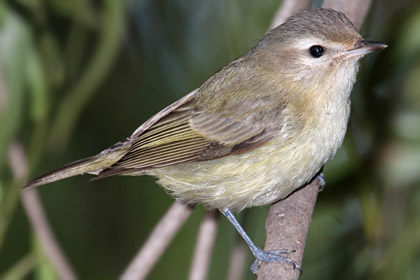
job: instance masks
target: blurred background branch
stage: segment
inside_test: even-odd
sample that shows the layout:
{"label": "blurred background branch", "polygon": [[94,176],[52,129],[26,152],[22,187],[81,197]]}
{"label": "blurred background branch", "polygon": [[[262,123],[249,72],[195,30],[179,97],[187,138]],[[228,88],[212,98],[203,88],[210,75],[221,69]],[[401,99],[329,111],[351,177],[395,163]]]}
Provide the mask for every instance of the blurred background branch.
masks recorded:
{"label": "blurred background branch", "polygon": [[201,224],[197,240],[193,257],[193,261],[190,269],[189,276],[189,280],[203,280],[207,279],[214,245],[217,234],[219,211],[217,210],[210,210],[205,215]]}
{"label": "blurred background branch", "polygon": [[150,234],[148,239],[126,269],[120,279],[125,280],[144,279],[149,273],[161,256],[187,218],[190,216],[192,209],[178,202],[175,202],[155,227],[154,229]]}
{"label": "blurred background branch", "polygon": [[26,211],[27,216],[40,243],[42,250],[45,254],[52,265],[54,270],[56,271],[60,279],[71,280],[77,279],[76,275],[69,263],[64,253],[62,252],[60,247],[55,239],[53,232],[49,225],[39,197],[37,189],[32,189],[28,190],[22,191],[22,204]]}
{"label": "blurred background branch", "polygon": [[297,1],[289,0],[284,0],[279,7],[270,25],[268,30],[270,30],[276,27],[285,21],[288,17],[302,9],[306,8],[311,6],[311,1],[309,0],[301,0]]}
{"label": "blurred background branch", "polygon": [[360,30],[363,24],[365,18],[369,10],[371,4],[370,0],[363,1],[363,0],[346,1],[344,0],[324,0],[323,7],[337,10],[343,12],[353,23],[356,28]]}

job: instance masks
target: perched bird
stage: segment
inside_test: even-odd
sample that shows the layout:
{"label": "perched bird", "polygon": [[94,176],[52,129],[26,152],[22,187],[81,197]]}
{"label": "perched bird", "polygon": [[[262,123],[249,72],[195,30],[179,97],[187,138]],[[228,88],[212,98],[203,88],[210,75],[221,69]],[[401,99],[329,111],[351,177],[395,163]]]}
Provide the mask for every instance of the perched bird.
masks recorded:
{"label": "perched bird", "polygon": [[188,204],[204,204],[207,208],[218,208],[238,230],[258,260],[272,262],[290,262],[297,266],[295,262],[280,254],[291,252],[287,250],[265,252],[253,243],[234,217],[232,210],[240,211],[244,208],[270,204],[283,198],[310,181],[334,155],[344,139],[350,111],[350,93],[356,78],[360,58],[369,53],[386,48],[385,44],[364,40],[344,14],[330,9],[310,8],[293,15],[282,24],[269,32],[251,50],[222,69],[206,81],[201,87],[162,110],[134,131],[131,136],[94,156],[71,163],[34,180],[27,184],[25,188],[34,187],[84,173],[96,175],[95,180],[114,175],[150,175],[158,178],[158,183],[178,200]]}

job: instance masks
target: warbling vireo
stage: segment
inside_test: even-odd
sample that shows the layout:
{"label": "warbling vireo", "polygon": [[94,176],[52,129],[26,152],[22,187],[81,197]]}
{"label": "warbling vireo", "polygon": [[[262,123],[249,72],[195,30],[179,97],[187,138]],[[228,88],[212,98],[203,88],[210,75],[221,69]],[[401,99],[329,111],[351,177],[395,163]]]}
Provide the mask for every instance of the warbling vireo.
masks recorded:
{"label": "warbling vireo", "polygon": [[263,261],[297,263],[280,254],[289,250],[266,252],[254,245],[234,217],[232,210],[241,210],[248,207],[266,205],[282,199],[298,188],[309,182],[334,155],[344,139],[350,111],[350,93],[356,78],[360,58],[369,53],[386,48],[385,44],[364,40],[344,14],[330,9],[311,8],[294,15],[263,37],[254,48],[222,69],[210,78],[198,89],[162,110],[139,127],[131,136],[94,156],[71,163],[30,182],[24,188],[38,186],[76,175],[87,173],[96,175],[96,179],[117,175],[150,175],[158,178],[158,182],[177,199],[188,204],[203,204],[209,208],[217,208],[229,219],[246,241],[257,259]]}

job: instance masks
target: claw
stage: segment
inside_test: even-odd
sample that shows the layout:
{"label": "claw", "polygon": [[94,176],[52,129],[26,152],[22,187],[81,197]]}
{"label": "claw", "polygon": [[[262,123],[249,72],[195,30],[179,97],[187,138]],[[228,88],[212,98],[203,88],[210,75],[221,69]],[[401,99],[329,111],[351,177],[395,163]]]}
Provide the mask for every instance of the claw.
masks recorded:
{"label": "claw", "polygon": [[263,261],[267,262],[276,263],[284,262],[289,263],[293,265],[295,269],[299,269],[301,275],[302,274],[302,270],[300,265],[296,262],[289,258],[280,255],[283,254],[288,254],[296,251],[288,249],[265,251],[255,245],[242,227],[236,219],[231,209],[227,208],[223,208],[225,209],[220,209],[221,213],[225,215],[227,218],[234,226],[245,241],[256,258],[256,260],[251,267],[251,271],[255,274],[257,274],[260,266]]}
{"label": "claw", "polygon": [[265,251],[259,248],[258,249],[255,253],[256,260],[254,262],[251,267],[251,271],[255,274],[257,275],[258,273],[259,268],[262,262],[279,263],[281,262],[288,263],[292,264],[294,267],[294,269],[299,269],[301,275],[302,273],[302,269],[300,265],[296,262],[289,258],[284,256],[281,256],[281,254],[288,254],[296,251],[294,250],[285,249],[281,250],[275,250]]}
{"label": "claw", "polygon": [[319,173],[316,177],[318,179],[320,187],[319,185],[319,192],[323,191],[325,189],[326,185],[325,176],[323,172]]}

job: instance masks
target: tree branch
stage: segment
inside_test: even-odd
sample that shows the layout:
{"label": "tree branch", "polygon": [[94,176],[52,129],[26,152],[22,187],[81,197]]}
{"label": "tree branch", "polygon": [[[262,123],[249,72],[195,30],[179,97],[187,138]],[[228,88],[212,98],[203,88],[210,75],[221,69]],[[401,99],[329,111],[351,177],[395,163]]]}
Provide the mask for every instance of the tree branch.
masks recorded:
{"label": "tree branch", "polygon": [[215,240],[216,240],[218,224],[219,211],[215,210],[211,210],[206,212],[202,222],[200,228],[193,258],[193,262],[190,270],[189,277],[190,280],[203,280],[207,279],[207,276],[212,254]]}
{"label": "tree branch", "polygon": [[[41,244],[43,249],[49,260],[56,270],[61,279],[71,280],[73,279],[77,279],[68,261],[55,238],[47,219],[41,203],[36,189],[21,191],[21,200],[27,216],[37,237]],[[10,165],[16,181],[20,181],[19,178],[27,178],[28,170],[27,161],[22,146],[17,143],[13,143],[10,148],[9,159]],[[20,187],[20,185],[14,187]]]}
{"label": "tree branch", "polygon": [[354,0],[350,1],[346,0],[325,0],[323,6],[325,8],[329,8],[337,10],[343,12],[353,23],[355,27],[359,30],[361,29],[363,23],[371,4],[371,0]]}
{"label": "tree branch", "polygon": [[249,267],[246,268],[246,266],[247,260],[249,256],[249,252],[250,252],[248,247],[243,240],[236,240],[233,248],[232,251],[229,262],[228,275],[226,279],[233,280],[239,280],[244,279],[244,276],[245,268],[249,270]]}
{"label": "tree branch", "polygon": [[192,208],[180,203],[176,201],[173,204],[150,234],[148,239],[119,279],[124,280],[145,279],[173,238],[190,215],[192,211]]}
{"label": "tree branch", "polygon": [[[272,205],[266,221],[266,229],[267,235],[266,239],[265,250],[286,249],[296,249],[295,253],[290,254],[290,258],[302,264],[304,250],[311,222],[311,218],[317,197],[320,182],[316,179],[303,188],[295,192],[285,199],[278,202]],[[356,1],[336,0],[325,0],[323,7],[338,10],[346,14],[354,24],[357,29],[361,28],[365,17],[369,9],[371,1],[355,0]],[[286,263],[275,264],[271,263],[262,263],[259,270],[258,279],[283,279],[287,280],[298,279],[300,275],[299,271]]]}
{"label": "tree branch", "polygon": [[[285,199],[272,205],[266,220],[266,230],[267,236],[264,250],[289,249],[293,249],[297,251],[288,255],[288,257],[301,264],[308,234],[311,222],[311,218],[319,189],[319,182],[315,178],[311,183],[295,192]],[[259,280],[272,279],[298,279],[301,272],[288,263],[267,263],[263,262],[259,270],[258,277]]]}
{"label": "tree branch", "polygon": [[53,265],[61,279],[70,280],[77,279],[76,275],[69,264],[68,260],[62,252],[58,243],[55,238],[46,218],[46,216],[41,204],[37,189],[27,189],[21,191],[21,200],[28,218],[37,237],[42,245],[42,248],[49,260]]}
{"label": "tree branch", "polygon": [[311,2],[310,0],[284,0],[279,8],[276,13],[270,25],[269,29],[271,29],[279,25],[285,21],[289,16],[304,8],[309,7]]}

